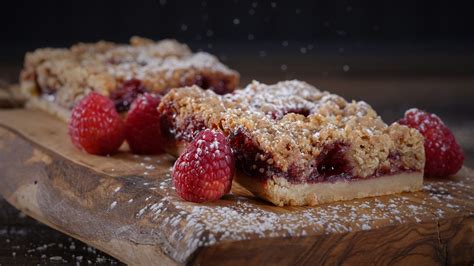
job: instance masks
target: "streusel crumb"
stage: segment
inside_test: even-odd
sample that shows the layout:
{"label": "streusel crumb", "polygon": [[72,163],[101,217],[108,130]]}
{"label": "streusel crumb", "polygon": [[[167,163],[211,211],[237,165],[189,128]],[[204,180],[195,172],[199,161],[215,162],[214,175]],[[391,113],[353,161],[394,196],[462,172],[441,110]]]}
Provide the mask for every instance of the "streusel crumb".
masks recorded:
{"label": "streusel crumb", "polygon": [[71,109],[78,99],[91,91],[96,91],[107,96],[124,82],[133,79],[138,79],[143,83],[147,90],[164,94],[171,88],[181,87],[196,84],[202,87],[212,89],[219,93],[224,93],[232,91],[236,88],[239,80],[239,74],[225,66],[215,57],[207,53],[192,53],[188,46],[173,40],[164,40],[156,42],[148,39],[137,37],[132,37],[129,45],[118,44],[102,41],[95,43],[81,43],[74,45],[69,49],[62,49],[44,48],[26,54],[24,65],[20,78],[23,92],[32,97],[40,96],[46,100],[66,109]]}
{"label": "streusel crumb", "polygon": [[[340,96],[319,90],[304,82],[295,80],[279,82],[273,85],[267,85],[254,81],[244,89],[235,91],[231,94],[220,96],[210,91],[205,91],[195,86],[172,91],[164,97],[159,109],[168,119],[168,123],[175,138],[187,141],[200,129],[189,125],[201,124],[209,128],[219,128],[227,135],[232,137],[243,133],[248,139],[246,143],[251,142],[258,152],[252,153],[254,164],[253,168],[268,176],[275,175],[274,169],[284,172],[291,172],[300,178],[309,178],[318,162],[315,158],[336,154],[340,151],[348,164],[346,168],[354,177],[365,178],[389,173],[395,168],[399,171],[422,171],[424,166],[423,138],[417,131],[395,123],[388,126],[366,102],[349,102]],[[263,163],[273,166],[267,169],[259,168]]]}

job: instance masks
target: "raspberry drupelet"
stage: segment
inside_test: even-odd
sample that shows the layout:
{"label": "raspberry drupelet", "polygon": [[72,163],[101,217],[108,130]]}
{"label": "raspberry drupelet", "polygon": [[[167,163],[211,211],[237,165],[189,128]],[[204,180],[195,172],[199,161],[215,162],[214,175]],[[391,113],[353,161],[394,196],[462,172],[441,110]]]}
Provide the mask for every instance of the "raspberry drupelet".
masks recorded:
{"label": "raspberry drupelet", "polygon": [[86,96],[73,108],[71,118],[68,126],[68,130],[72,143],[78,148],[92,154],[101,155],[108,155],[116,152],[123,142],[125,137],[125,133],[124,124],[116,110],[114,104],[109,98],[94,92]]}
{"label": "raspberry drupelet", "polygon": [[445,177],[457,173],[462,166],[464,161],[464,154],[461,147],[457,143],[453,134],[438,116],[415,108],[406,111],[404,118],[400,119],[399,123],[418,130],[424,137],[424,144],[426,160],[424,172],[425,177]]}
{"label": "raspberry drupelet", "polygon": [[162,153],[164,140],[161,134],[160,123],[160,115],[157,110],[157,106],[160,104],[161,96],[157,94],[152,94],[147,93],[138,96],[131,106],[130,110],[127,115],[125,122],[125,131],[126,139],[132,152],[136,154],[153,154]]}
{"label": "raspberry drupelet", "polygon": [[423,137],[417,130],[395,123],[388,126],[366,102],[348,101],[338,95],[322,91],[302,81],[292,80],[269,85],[254,81],[243,89],[223,96],[196,86],[172,90],[163,97],[159,107],[163,120],[163,135],[167,139],[165,148],[169,153],[179,155],[201,130],[219,128],[228,139],[234,153],[238,171],[234,179],[252,193],[277,205],[315,205],[329,202],[409,191],[422,189],[424,163],[425,163]]}
{"label": "raspberry drupelet", "polygon": [[230,191],[234,172],[234,160],[231,149],[225,137],[221,132],[208,129],[199,133],[196,137],[187,147],[184,152],[177,160],[174,165],[172,173],[173,182],[178,195],[185,200],[195,202],[203,202],[217,200]]}

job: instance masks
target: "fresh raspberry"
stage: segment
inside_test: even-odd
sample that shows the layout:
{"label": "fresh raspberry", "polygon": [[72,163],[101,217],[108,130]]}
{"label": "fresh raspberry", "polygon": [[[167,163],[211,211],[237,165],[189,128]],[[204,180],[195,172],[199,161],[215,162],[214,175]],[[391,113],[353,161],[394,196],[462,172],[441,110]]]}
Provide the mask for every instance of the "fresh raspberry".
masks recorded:
{"label": "fresh raspberry", "polygon": [[69,134],[72,142],[75,146],[91,154],[104,155],[111,154],[117,151],[123,142],[125,137],[124,124],[116,110],[112,101],[108,98],[95,92],[91,92],[86,96],[73,108],[71,118],[68,127]]}
{"label": "fresh raspberry", "polygon": [[123,112],[128,111],[132,103],[138,95],[142,94],[148,91],[140,80],[136,79],[131,79],[126,81],[114,91],[110,94],[109,98],[113,101],[118,112]]}
{"label": "fresh raspberry", "polygon": [[425,139],[424,143],[426,160],[424,173],[426,177],[446,177],[456,173],[462,167],[464,159],[464,154],[461,147],[457,143],[453,134],[442,121],[438,116],[416,109],[411,109],[406,112],[404,117],[398,121],[401,124],[418,130],[423,135]]}
{"label": "fresh raspberry", "polygon": [[195,202],[201,202],[217,200],[230,191],[231,187],[234,170],[234,160],[231,149],[224,135],[220,132],[207,129],[199,133],[196,137],[187,147],[184,152],[177,160],[174,165],[172,173],[173,181],[177,194],[185,200]]}
{"label": "fresh raspberry", "polygon": [[160,128],[160,115],[157,110],[157,108],[161,100],[161,96],[147,93],[138,96],[131,106],[125,121],[125,136],[132,152],[138,154],[154,154],[163,152],[162,146],[165,140],[162,136]]}

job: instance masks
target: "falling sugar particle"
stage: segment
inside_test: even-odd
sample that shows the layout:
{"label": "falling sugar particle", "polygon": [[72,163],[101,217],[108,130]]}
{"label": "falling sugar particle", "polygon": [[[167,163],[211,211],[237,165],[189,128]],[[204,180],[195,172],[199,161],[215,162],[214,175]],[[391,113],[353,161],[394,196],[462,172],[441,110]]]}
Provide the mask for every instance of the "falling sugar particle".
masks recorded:
{"label": "falling sugar particle", "polygon": [[151,165],[147,165],[146,164],[145,169],[150,170],[156,169],[155,168],[155,166]]}
{"label": "falling sugar particle", "polygon": [[287,41],[283,41],[282,44],[282,46],[287,47],[289,44],[289,42]]}
{"label": "falling sugar particle", "polygon": [[342,69],[343,69],[344,72],[348,72],[350,69],[349,65],[344,65]]}
{"label": "falling sugar particle", "polygon": [[284,65],[280,65],[282,66],[280,67],[282,71],[286,71],[287,69],[287,65],[283,64]]}
{"label": "falling sugar particle", "polygon": [[300,48],[300,52],[303,54],[304,54],[308,51],[307,50],[305,47],[301,47],[303,48]]}
{"label": "falling sugar particle", "polygon": [[264,51],[260,51],[259,54],[260,57],[265,57],[266,56],[266,52]]}
{"label": "falling sugar particle", "polygon": [[248,40],[254,40],[254,35],[253,34],[249,34],[248,36]]}
{"label": "falling sugar particle", "polygon": [[233,24],[236,25],[240,24],[240,20],[238,18],[234,18],[233,20]]}

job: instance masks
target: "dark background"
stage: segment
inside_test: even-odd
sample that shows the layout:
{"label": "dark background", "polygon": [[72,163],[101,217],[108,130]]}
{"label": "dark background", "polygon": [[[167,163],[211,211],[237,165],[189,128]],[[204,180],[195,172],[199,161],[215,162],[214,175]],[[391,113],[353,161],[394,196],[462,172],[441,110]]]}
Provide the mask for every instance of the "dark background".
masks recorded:
{"label": "dark background", "polygon": [[[102,39],[126,43],[131,36],[138,35],[154,39],[175,38],[190,45],[195,50],[203,50],[215,54],[225,63],[241,73],[243,86],[253,79],[268,82],[297,78],[307,81],[323,89],[339,93],[348,98],[363,99],[375,106],[389,122],[395,120],[405,108],[416,106],[443,114],[448,108],[458,116],[470,116],[474,111],[474,89],[471,82],[474,77],[474,1],[308,1],[296,0],[286,1],[212,0],[190,1],[179,0],[57,1],[33,1],[18,0],[1,2],[0,78],[16,82],[25,52],[44,46],[62,47],[69,46],[77,42],[94,42]],[[417,92],[412,97],[409,92]]]}
{"label": "dark background", "polygon": [[[24,52],[46,46],[60,47],[69,46],[77,42],[94,42],[102,39],[119,42],[127,42],[130,36],[138,35],[155,39],[174,38],[187,43],[195,50],[204,50],[215,54],[226,63],[242,72],[244,83],[254,78],[270,81],[289,78],[365,75],[373,76],[374,70],[378,77],[390,75],[421,76],[446,75],[471,76],[474,71],[474,1],[310,1],[294,0],[290,1],[206,0],[199,1],[169,0],[67,1],[2,1],[0,23],[2,30],[0,45],[0,63],[13,65],[21,65]],[[257,62],[263,64],[261,68],[247,72],[246,62]],[[7,76],[15,79],[16,71]]]}
{"label": "dark background", "polygon": [[472,1],[280,1],[217,0],[205,1],[162,0],[126,1],[26,1],[3,1],[1,21],[4,28],[2,32],[2,46],[13,46],[20,44],[30,48],[46,45],[66,45],[79,41],[94,41],[101,39],[125,41],[132,35],[142,35],[154,38],[172,37],[187,42],[203,42],[226,41],[248,42],[250,33],[258,41],[275,41],[294,40],[316,44],[321,42],[334,41],[355,45],[362,49],[371,43],[388,42],[402,43],[424,46],[429,49],[436,46],[448,44],[457,51],[473,50],[462,42],[472,43],[474,37],[472,30],[474,5]]}
{"label": "dark background", "polygon": [[[94,42],[102,39],[125,43],[134,34],[154,39],[175,38],[190,45],[195,50],[203,50],[215,54],[225,63],[241,73],[242,86],[253,79],[268,82],[297,78],[348,98],[368,101],[389,124],[403,115],[404,110],[414,106],[439,114],[452,130],[466,153],[466,165],[474,167],[474,20],[474,1],[302,1],[298,0],[264,1],[231,0],[195,1],[150,0],[136,1],[18,1],[9,0],[0,2],[0,88],[3,81],[13,83],[17,81],[25,52],[44,46],[63,47],[79,42]],[[24,216],[0,198],[0,264],[28,264],[61,262],[114,263],[113,259],[85,245]],[[60,256],[60,261],[51,260]]]}
{"label": "dark background", "polygon": [[125,42],[133,35],[140,35],[156,39],[173,38],[189,43],[193,48],[214,51],[224,55],[249,50],[258,54],[271,48],[297,54],[304,48],[307,52],[348,53],[391,51],[395,53],[433,52],[448,53],[473,53],[474,1],[303,1],[299,0],[285,1],[258,1],[238,0],[218,1],[151,0],[135,1],[128,0],[110,1],[2,1],[2,12],[0,18],[2,29],[1,53],[2,59],[18,60],[25,51],[44,46],[68,46],[79,41],[96,41],[102,39]]}

